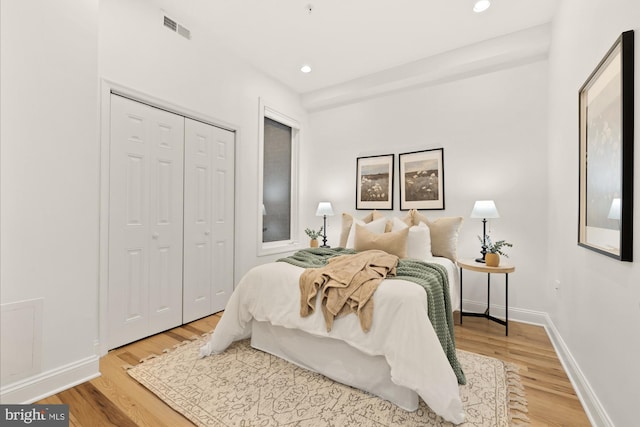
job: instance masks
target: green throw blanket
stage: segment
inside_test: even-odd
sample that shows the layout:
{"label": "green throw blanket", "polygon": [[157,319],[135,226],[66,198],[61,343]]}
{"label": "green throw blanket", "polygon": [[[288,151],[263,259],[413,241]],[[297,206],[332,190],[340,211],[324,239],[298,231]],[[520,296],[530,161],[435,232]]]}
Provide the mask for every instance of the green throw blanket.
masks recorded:
{"label": "green throw blanket", "polygon": [[[424,262],[412,259],[400,259],[397,268],[396,277],[387,277],[387,279],[401,279],[416,283],[424,288],[427,294],[428,310],[428,316],[452,368],[457,378],[459,384],[466,384],[466,379],[458,360],[455,349],[454,325],[451,307],[448,279],[446,269],[438,264]],[[316,268],[324,266],[329,258],[341,255],[354,254],[355,250],[342,248],[309,248],[297,252],[291,256],[279,259],[276,261],[286,262],[302,268]]]}

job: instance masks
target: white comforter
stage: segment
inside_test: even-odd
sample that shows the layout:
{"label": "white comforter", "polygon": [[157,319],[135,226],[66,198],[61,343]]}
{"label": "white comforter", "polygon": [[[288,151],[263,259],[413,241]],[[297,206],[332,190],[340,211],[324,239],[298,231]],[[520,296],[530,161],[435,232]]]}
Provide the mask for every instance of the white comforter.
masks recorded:
{"label": "white comforter", "polygon": [[304,318],[300,316],[300,294],[298,280],[303,269],[283,262],[276,262],[258,266],[249,271],[241,280],[230,298],[222,318],[216,327],[209,341],[200,351],[201,356],[222,352],[233,342],[250,336],[252,319],[269,322],[274,325],[303,330],[309,334],[340,339],[368,355],[384,355],[391,369],[392,382],[415,391],[427,404],[430,408],[447,420],[457,424],[465,420],[456,377],[432,327],[427,314],[427,302],[424,289],[412,282],[390,279],[384,280],[374,294],[374,312],[371,330],[367,333],[362,332],[357,316],[352,314],[336,319],[331,331],[327,332],[322,313],[318,306],[313,315]]}

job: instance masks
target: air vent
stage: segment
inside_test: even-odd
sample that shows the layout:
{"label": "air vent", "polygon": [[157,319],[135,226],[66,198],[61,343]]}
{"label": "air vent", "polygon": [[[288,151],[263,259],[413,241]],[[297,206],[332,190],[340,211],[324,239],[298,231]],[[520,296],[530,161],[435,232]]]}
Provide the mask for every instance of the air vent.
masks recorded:
{"label": "air vent", "polygon": [[175,32],[177,31],[177,23],[170,18],[166,16],[164,16],[164,26],[170,29]]}
{"label": "air vent", "polygon": [[176,21],[165,15],[163,17],[163,25],[170,30],[179,34],[187,39],[191,38],[190,30],[178,23]]}
{"label": "air vent", "polygon": [[189,30],[181,25],[178,25],[177,31],[178,33],[179,34],[188,39],[190,39],[190,30]]}

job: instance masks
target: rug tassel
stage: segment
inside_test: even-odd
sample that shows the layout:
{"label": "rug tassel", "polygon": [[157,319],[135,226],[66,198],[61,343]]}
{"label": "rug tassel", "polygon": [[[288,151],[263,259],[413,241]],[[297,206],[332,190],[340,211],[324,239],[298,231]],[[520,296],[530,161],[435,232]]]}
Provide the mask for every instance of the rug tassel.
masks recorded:
{"label": "rug tassel", "polygon": [[512,377],[510,377],[507,381],[508,386],[516,388],[519,388],[520,383],[519,380]]}
{"label": "rug tassel", "polygon": [[523,396],[519,396],[515,395],[517,396],[511,396],[509,397],[509,401],[514,403],[518,403],[525,406],[525,408],[528,402]]}
{"label": "rug tassel", "polygon": [[524,389],[520,379],[519,368],[516,364],[506,364],[506,377],[509,412],[510,412],[510,424],[513,426],[528,426],[530,422],[529,418],[526,414],[528,413],[527,402]]}
{"label": "rug tassel", "polygon": [[171,349],[164,349],[163,351],[164,353],[168,353],[180,347],[184,346],[193,342],[194,341],[187,340],[185,340],[173,345]]}
{"label": "rug tassel", "polygon": [[514,414],[511,418],[514,420],[519,420],[527,422],[530,422],[530,420],[528,416],[524,414]]}
{"label": "rug tassel", "polygon": [[524,390],[519,387],[514,387],[511,391],[511,393],[516,394],[519,396],[524,397],[526,396],[524,392]]}
{"label": "rug tassel", "polygon": [[509,406],[511,409],[519,411],[524,413],[528,413],[528,408],[520,403],[510,403]]}
{"label": "rug tassel", "polygon": [[157,357],[159,357],[159,355],[153,354],[150,355],[145,357],[141,359],[140,358],[140,363],[143,363],[148,361]]}

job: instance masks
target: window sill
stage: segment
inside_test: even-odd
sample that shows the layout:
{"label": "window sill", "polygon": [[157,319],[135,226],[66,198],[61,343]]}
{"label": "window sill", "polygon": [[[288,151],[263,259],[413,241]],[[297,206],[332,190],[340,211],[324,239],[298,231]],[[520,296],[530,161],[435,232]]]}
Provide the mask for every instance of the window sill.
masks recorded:
{"label": "window sill", "polygon": [[288,253],[297,251],[303,248],[303,245],[299,242],[291,242],[283,243],[279,242],[275,244],[267,244],[263,246],[258,248],[258,256],[266,256],[276,254]]}

